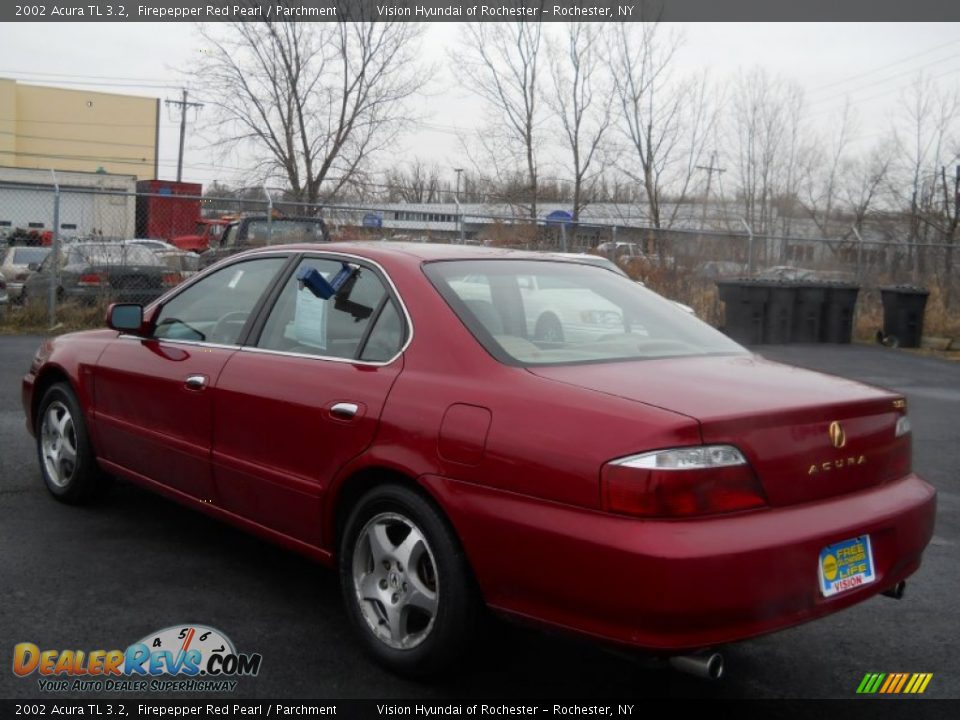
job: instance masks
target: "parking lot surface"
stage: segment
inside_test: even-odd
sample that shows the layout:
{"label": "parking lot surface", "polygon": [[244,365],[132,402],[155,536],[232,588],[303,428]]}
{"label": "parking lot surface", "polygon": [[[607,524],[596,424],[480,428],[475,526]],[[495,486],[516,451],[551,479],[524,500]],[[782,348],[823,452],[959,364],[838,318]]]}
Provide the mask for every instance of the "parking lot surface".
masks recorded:
{"label": "parking lot surface", "polygon": [[[119,483],[103,502],[80,509],[57,504],[42,486],[31,438],[24,428],[18,384],[41,338],[0,336],[0,669],[0,698],[100,697],[66,692],[52,697],[39,691],[36,674],[23,680],[10,671],[13,645],[30,641],[45,649],[122,649],[152,632],[176,624],[199,623],[223,630],[241,652],[263,654],[259,676],[242,679],[230,698],[506,698],[511,697],[852,698],[866,672],[933,672],[926,697],[960,698],[960,658],[955,648],[960,620],[960,479],[960,364],[872,346],[784,346],[757,348],[766,357],[897,389],[907,395],[914,434],[914,468],[940,491],[935,537],[902,602],[879,597],[817,622],[726,648],[727,673],[723,681],[709,683],[666,670],[650,669],[591,644],[495,621],[461,673],[444,683],[428,685],[401,680],[370,664],[351,635],[341,604],[336,575],[323,567],[126,483]],[[640,589],[644,578],[623,578]]]}

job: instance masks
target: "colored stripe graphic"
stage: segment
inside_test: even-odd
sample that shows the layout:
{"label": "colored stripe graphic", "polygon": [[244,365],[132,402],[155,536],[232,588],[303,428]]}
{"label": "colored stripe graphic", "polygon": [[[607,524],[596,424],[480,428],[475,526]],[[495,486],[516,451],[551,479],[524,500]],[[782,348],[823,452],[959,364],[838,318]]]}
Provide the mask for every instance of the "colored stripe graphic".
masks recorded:
{"label": "colored stripe graphic", "polygon": [[856,694],[923,694],[932,679],[933,673],[866,673],[857,688]]}

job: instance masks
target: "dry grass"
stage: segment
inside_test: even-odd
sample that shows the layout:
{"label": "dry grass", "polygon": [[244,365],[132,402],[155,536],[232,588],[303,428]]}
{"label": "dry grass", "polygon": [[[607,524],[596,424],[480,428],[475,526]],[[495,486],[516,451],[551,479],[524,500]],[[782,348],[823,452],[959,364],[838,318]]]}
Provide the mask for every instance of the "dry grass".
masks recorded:
{"label": "dry grass", "polygon": [[7,307],[5,313],[0,319],[0,334],[52,334],[56,335],[79,330],[104,327],[106,310],[110,302],[104,300],[92,305],[73,303],[65,303],[57,308],[54,326],[50,325],[46,303],[29,303],[23,306],[12,305]]}

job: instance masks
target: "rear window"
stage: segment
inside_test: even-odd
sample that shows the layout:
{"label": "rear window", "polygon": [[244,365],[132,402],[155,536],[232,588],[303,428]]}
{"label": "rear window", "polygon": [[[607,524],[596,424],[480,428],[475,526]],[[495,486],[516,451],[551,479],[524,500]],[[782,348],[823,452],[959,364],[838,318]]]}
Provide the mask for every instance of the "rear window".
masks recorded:
{"label": "rear window", "polygon": [[426,274],[456,314],[488,352],[504,363],[524,366],[596,362],[696,355],[746,353],[743,348],[710,326],[676,307],[673,303],[624,276],[597,266],[566,262],[527,260],[438,261],[424,265]]}
{"label": "rear window", "polygon": [[96,245],[82,245],[70,247],[67,252],[67,265],[87,264],[92,265],[123,265],[158,266],[162,264],[157,255],[145,247],[134,245],[110,244]]}
{"label": "rear window", "polygon": [[26,266],[32,263],[41,263],[50,251],[50,248],[36,247],[21,247],[13,249],[13,255],[12,264]]}

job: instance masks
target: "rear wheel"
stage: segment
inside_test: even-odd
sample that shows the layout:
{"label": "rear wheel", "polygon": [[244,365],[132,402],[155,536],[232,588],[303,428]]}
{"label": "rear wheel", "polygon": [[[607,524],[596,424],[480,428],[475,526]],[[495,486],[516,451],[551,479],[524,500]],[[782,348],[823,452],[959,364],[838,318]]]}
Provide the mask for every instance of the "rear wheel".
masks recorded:
{"label": "rear wheel", "polygon": [[346,524],[340,545],[340,572],[343,596],[349,616],[367,650],[382,664],[398,674],[416,677],[434,676],[450,669],[467,648],[478,614],[480,603],[467,562],[458,540],[438,510],[427,500],[408,488],[398,485],[383,485],[370,490],[355,506]]}
{"label": "rear wheel", "polygon": [[107,490],[110,484],[110,477],[103,473],[96,462],[89,439],[84,418],[72,389],[65,383],[56,383],[47,390],[42,399],[38,410],[36,434],[37,449],[43,478],[48,489],[55,498],[65,503],[78,504],[95,498]]}
{"label": "rear wheel", "polygon": [[562,326],[558,318],[551,313],[546,313],[539,318],[535,327],[535,339],[543,342],[562,343],[564,340],[564,334]]}

